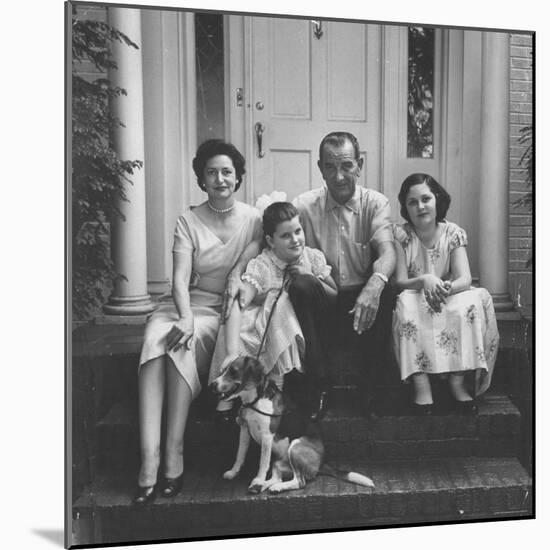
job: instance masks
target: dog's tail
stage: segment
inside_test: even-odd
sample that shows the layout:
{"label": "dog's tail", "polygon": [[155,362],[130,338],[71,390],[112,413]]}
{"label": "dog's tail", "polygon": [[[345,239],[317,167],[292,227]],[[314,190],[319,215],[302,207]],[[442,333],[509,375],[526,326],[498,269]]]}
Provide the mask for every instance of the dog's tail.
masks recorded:
{"label": "dog's tail", "polygon": [[324,463],[319,471],[319,475],[324,475],[328,476],[345,481],[355,484],[367,487],[375,487],[374,482],[368,477],[362,474],[356,472],[350,471],[345,471],[337,469],[330,465],[331,464]]}

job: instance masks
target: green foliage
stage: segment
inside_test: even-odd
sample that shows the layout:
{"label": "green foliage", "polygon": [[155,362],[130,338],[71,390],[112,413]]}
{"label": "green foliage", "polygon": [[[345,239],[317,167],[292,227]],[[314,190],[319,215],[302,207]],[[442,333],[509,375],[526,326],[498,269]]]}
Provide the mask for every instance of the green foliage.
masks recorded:
{"label": "green foliage", "polygon": [[[113,130],[124,124],[110,112],[109,103],[112,99],[127,94],[125,90],[111,85],[105,74],[118,68],[111,56],[111,45],[116,40],[130,47],[138,48],[127,36],[101,21],[80,19],[73,7],[72,34],[72,240],[73,268],[72,277],[73,313],[77,319],[87,319],[104,301],[105,293],[121,275],[117,273],[110,257],[110,243],[109,224],[121,214],[117,207],[118,201],[125,200],[124,185],[132,182],[128,177],[143,166],[140,160],[120,160],[109,139]],[[76,73],[80,62],[91,62],[102,75],[98,78],[89,82]]]}
{"label": "green foliage", "polygon": [[[533,200],[534,167],[533,127],[530,125],[520,128],[520,136],[518,139],[518,143],[524,146],[525,148],[518,164],[523,170],[525,174],[525,183],[527,187],[527,191],[518,199],[514,203],[514,207],[523,207],[527,208],[529,212],[532,212]],[[526,263],[526,267],[531,267],[532,263],[532,254]]]}
{"label": "green foliage", "polygon": [[519,144],[526,146],[518,164],[522,167],[525,173],[525,183],[528,188],[527,192],[514,203],[520,207],[527,207],[531,212],[532,208],[532,186],[534,179],[533,145],[532,133],[533,132],[532,126],[527,126],[520,129]]}
{"label": "green foliage", "polygon": [[434,29],[419,27],[409,27],[408,56],[408,95],[407,99],[408,113],[408,157],[416,157],[433,158],[433,96],[432,92],[434,85]]}
{"label": "green foliage", "polygon": [[[525,183],[528,189],[521,197],[514,202],[514,207],[526,207],[531,213],[533,203],[532,188],[534,180],[534,167],[533,144],[533,130],[532,126],[526,126],[520,129],[520,136],[518,142],[526,147],[519,161],[519,166],[523,168],[525,175]],[[532,263],[532,254],[526,262],[526,267],[531,267]]]}

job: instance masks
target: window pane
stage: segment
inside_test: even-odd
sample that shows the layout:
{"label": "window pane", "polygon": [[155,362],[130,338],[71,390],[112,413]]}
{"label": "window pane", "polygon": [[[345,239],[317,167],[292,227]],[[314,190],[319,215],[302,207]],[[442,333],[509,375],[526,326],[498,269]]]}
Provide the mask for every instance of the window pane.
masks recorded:
{"label": "window pane", "polygon": [[197,92],[197,135],[199,143],[211,137],[224,138],[224,63],[223,40],[223,15],[217,14],[206,14],[196,13],[195,17]]}
{"label": "window pane", "polygon": [[407,157],[412,158],[433,158],[433,97],[434,75],[434,30],[417,26],[408,28],[408,114]]}

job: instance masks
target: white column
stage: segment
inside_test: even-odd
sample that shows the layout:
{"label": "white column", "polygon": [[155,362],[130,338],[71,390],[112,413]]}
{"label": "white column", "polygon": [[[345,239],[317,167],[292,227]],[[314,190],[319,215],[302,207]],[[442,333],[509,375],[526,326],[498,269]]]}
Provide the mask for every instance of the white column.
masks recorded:
{"label": "white column", "polygon": [[[125,219],[117,219],[111,230],[111,248],[116,271],[126,277],[117,282],[112,295],[104,309],[106,313],[117,315],[137,315],[147,313],[153,310],[154,306],[147,291],[146,226],[145,193],[145,171],[142,169],[129,176],[132,183],[125,183],[125,192],[127,201],[120,201],[119,208]],[[122,160],[144,160],[143,85],[141,50],[114,41],[112,46],[113,56],[119,69],[112,70],[109,75],[112,85],[125,89],[127,93],[114,100],[111,107],[114,115],[122,121],[124,126],[117,129],[113,137],[115,149]],[[141,48],[141,21],[140,10],[134,9],[109,7],[108,12],[110,25],[125,34]]]}
{"label": "white column", "polygon": [[509,68],[510,58],[508,33],[483,32],[482,43],[481,156],[480,202],[480,284],[491,292],[496,311],[507,311],[514,308],[508,292],[509,208]]}

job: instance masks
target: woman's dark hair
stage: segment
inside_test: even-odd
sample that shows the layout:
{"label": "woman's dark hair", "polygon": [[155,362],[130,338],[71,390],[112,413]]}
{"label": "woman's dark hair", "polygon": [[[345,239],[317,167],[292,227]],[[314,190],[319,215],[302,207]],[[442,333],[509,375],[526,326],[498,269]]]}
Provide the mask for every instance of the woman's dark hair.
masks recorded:
{"label": "woman's dark hair", "polygon": [[436,220],[439,222],[444,220],[451,202],[451,198],[447,191],[430,175],[423,173],[415,173],[408,176],[403,182],[399,191],[398,198],[401,208],[400,213],[403,218],[409,222],[411,221],[407,212],[406,203],[407,196],[411,187],[425,183],[436,198]]}
{"label": "woman's dark hair", "polygon": [[205,189],[201,182],[205,166],[208,160],[215,156],[220,155],[228,156],[232,160],[236,174],[236,181],[235,192],[239,189],[242,182],[242,178],[245,173],[245,159],[235,146],[230,143],[220,139],[209,139],[201,144],[198,148],[195,157],[192,162],[192,166],[200,188]]}
{"label": "woman's dark hair", "polygon": [[263,217],[263,229],[264,235],[274,236],[273,235],[278,225],[283,222],[291,220],[300,214],[294,205],[288,202],[273,202],[264,210]]}

